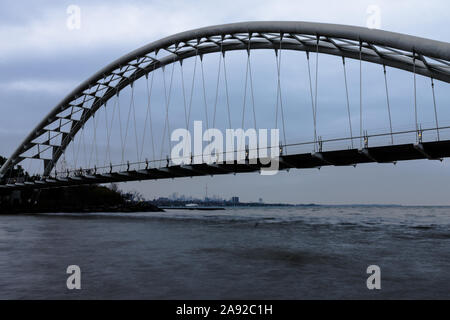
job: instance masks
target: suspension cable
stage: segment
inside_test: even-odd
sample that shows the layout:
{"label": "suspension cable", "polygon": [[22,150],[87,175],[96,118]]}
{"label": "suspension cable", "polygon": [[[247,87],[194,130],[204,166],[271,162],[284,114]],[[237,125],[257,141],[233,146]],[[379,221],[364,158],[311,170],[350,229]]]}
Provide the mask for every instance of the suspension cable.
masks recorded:
{"label": "suspension cable", "polygon": [[117,105],[119,124],[120,133],[121,143],[121,153],[122,151],[121,157],[121,161],[119,170],[123,169],[122,168],[122,164],[124,163],[124,140],[122,130],[122,124],[120,102],[120,93],[121,92],[117,91]]}
{"label": "suspension cable", "polygon": [[[81,132],[82,133],[78,134],[78,145],[76,149],[76,157],[74,162],[75,164],[75,168],[77,168],[78,164],[78,159],[81,163],[82,161],[80,154],[82,152],[80,151],[82,142],[82,137],[84,124],[83,126],[82,124],[81,128]],[[44,169],[45,171],[45,167],[44,165]],[[82,120],[81,118],[80,120]],[[80,157],[80,161],[79,159]]]}
{"label": "suspension cable", "polygon": [[280,38],[278,66],[278,81],[279,91],[280,105],[282,121],[283,131],[283,135],[285,148],[285,152],[287,149],[286,133],[285,124],[284,113],[282,96],[281,83],[281,62],[282,44],[283,34],[280,34]]}
{"label": "suspension cable", "polygon": [[96,120],[95,113],[92,116],[93,135],[93,142],[91,146],[91,150],[90,152],[89,159],[87,167],[90,168],[91,166],[91,162],[94,155],[94,150],[95,152],[95,164],[97,164],[98,159],[97,150],[97,146],[96,139],[97,141],[96,135],[98,120]]}
{"label": "suspension cable", "polygon": [[[153,71],[152,73],[151,86],[148,95],[149,99],[148,101],[149,105],[150,131],[152,142],[152,152],[154,160],[156,159],[155,148],[154,144],[153,127],[152,121],[150,100],[153,86],[154,75],[155,75]],[[148,80],[147,82],[147,91],[148,89]]]}
{"label": "suspension cable", "polygon": [[221,65],[222,54],[219,54],[218,72],[217,77],[216,90],[214,108],[213,119],[213,123],[212,127],[215,128],[215,124],[217,107],[218,101],[219,85],[220,81]]}
{"label": "suspension cable", "polygon": [[151,86],[149,89],[148,72],[146,75],[146,82],[147,104],[147,110],[146,115],[142,140],[142,145],[141,154],[139,160],[140,161],[142,160],[142,156],[145,144],[144,142],[145,142],[147,123],[148,119],[150,119],[150,134],[152,141],[152,152],[153,160],[155,160],[154,144],[153,129],[151,111],[151,96],[153,85],[154,74],[155,64],[154,67],[152,71],[151,70],[152,75],[151,80]]}
{"label": "suspension cable", "polygon": [[[248,72],[249,70],[248,65],[249,67],[249,51],[247,51],[247,55],[246,70],[244,86],[244,92],[243,103],[242,114],[241,127],[244,131],[245,111],[247,94]],[[241,146],[245,148],[245,136],[243,135],[242,137]]]}
{"label": "suspension cable", "polygon": [[416,79],[416,65],[415,58],[416,60],[415,52],[413,52],[413,67],[414,85],[414,107],[415,117],[416,135],[416,139],[418,143],[418,132],[419,128],[418,123],[417,104],[417,98]]}
{"label": "suspension cable", "polygon": [[360,148],[362,148],[362,143],[363,129],[362,124],[363,126],[362,109],[362,43],[360,40],[359,45],[360,43],[359,50],[359,77],[360,101]]}
{"label": "suspension cable", "polygon": [[316,120],[314,106],[314,99],[312,85],[312,81],[311,72],[309,55],[309,51],[306,51],[307,62],[308,66],[308,70],[310,89],[311,103],[313,119],[314,139],[314,151],[316,151],[317,132],[316,127]]}
{"label": "suspension cable", "polygon": [[[131,97],[130,102],[127,119],[126,126],[125,134],[124,139],[124,144],[128,143],[127,142],[128,132],[130,119],[132,111],[133,101],[134,93],[133,95],[134,89],[134,88],[131,84]],[[121,165],[124,164],[125,150],[125,144],[122,150],[122,161]]]}
{"label": "suspension cable", "polygon": [[[82,143],[83,147],[82,149],[83,153],[83,157],[84,163],[83,163],[86,167],[87,163],[87,154],[86,149],[85,132],[85,127],[86,123],[84,123],[82,129]],[[86,118],[85,116],[84,118]]]}
{"label": "suspension cable", "polygon": [[[107,151],[109,154],[109,161],[111,164],[112,160],[110,148],[110,142],[112,133],[112,129],[114,124],[115,114],[116,109],[118,105],[119,98],[118,93],[118,91],[117,90],[115,97],[116,95],[116,98],[113,105],[113,110],[111,120],[111,124],[109,128],[109,133],[107,143]],[[119,118],[119,122],[121,122],[120,119],[120,117]],[[119,116],[120,115],[120,111],[117,112],[119,112]],[[121,125],[120,126],[121,128]],[[105,165],[106,167],[106,164]]]}
{"label": "suspension cable", "polygon": [[383,69],[385,86],[386,96],[387,105],[389,121],[390,128],[391,142],[392,146],[394,144],[393,135],[392,123],[391,116],[390,103],[388,89],[387,78],[386,71],[386,67],[383,63]]}
{"label": "suspension cable", "polygon": [[254,124],[255,131],[257,128],[256,115],[255,102],[254,95],[253,82],[252,71],[250,55],[250,37],[249,35],[248,54],[248,63],[249,69],[250,87],[251,95],[253,112]]}
{"label": "suspension cable", "polygon": [[277,72],[277,90],[276,103],[275,124],[275,128],[278,129],[278,113],[279,105],[280,105],[282,120],[283,136],[284,140],[284,144],[286,145],[285,126],[283,108],[282,104],[281,89],[281,70],[280,72],[281,66],[281,50],[282,34],[280,34],[280,41],[279,48],[275,49],[275,56]]}
{"label": "suspension cable", "polygon": [[107,107],[107,102],[109,101],[105,101],[104,106],[105,123],[106,135],[107,143],[105,151],[105,157],[104,166],[106,166],[106,162],[108,161],[108,156],[109,150],[108,146],[109,130],[109,125]]}
{"label": "suspension cable", "polygon": [[94,122],[95,120],[96,122],[94,128],[94,136],[95,152],[95,163],[98,164],[98,153],[97,136],[97,131],[98,123],[100,120],[98,116],[96,121],[94,118]]}
{"label": "suspension cable", "polygon": [[171,150],[172,149],[171,145],[170,132],[170,125],[169,112],[169,108],[171,100],[171,96],[173,84],[174,69],[175,67],[174,60],[172,63],[171,80],[170,78],[169,92],[167,102],[166,114],[167,120],[168,137],[169,147],[169,154]]}
{"label": "suspension cable", "polygon": [[193,98],[193,94],[195,82],[195,78],[197,65],[198,51],[197,47],[196,50],[196,51],[194,63],[194,68],[193,72],[191,88],[190,93],[190,98],[188,114],[188,128],[190,125],[190,117],[192,105]]}
{"label": "suspension cable", "polygon": [[318,100],[318,72],[319,54],[318,56],[319,49],[318,51],[319,47],[320,36],[316,35],[317,40],[316,45],[316,59],[315,78],[315,90],[314,109],[314,117],[316,122],[317,122],[317,118]]}
{"label": "suspension cable", "polygon": [[431,84],[433,100],[434,108],[435,117],[436,125],[437,135],[438,141],[440,141],[440,137],[439,128],[437,112],[436,101],[435,97],[434,82],[433,78],[431,78]]}
{"label": "suspension cable", "polygon": [[[72,136],[71,131],[73,130],[70,130],[69,135],[71,137],[69,137],[72,142],[71,141],[72,149],[72,159],[74,167],[75,169],[76,167],[76,150],[75,152],[76,146],[75,138],[76,137]],[[73,107],[72,109],[71,118],[73,114]],[[73,120],[71,126],[72,127],[73,125]]]}
{"label": "suspension cable", "polygon": [[224,75],[225,84],[226,94],[227,109],[228,115],[229,129],[231,129],[232,128],[231,123],[231,115],[230,108],[229,93],[228,86],[227,73],[225,60],[225,52],[222,51],[222,46],[221,49],[223,57]]}
{"label": "suspension cable", "polygon": [[249,53],[247,50],[247,55],[246,70],[244,86],[244,92],[243,103],[242,116],[241,125],[242,129],[244,129],[245,113],[246,101],[247,93],[248,75],[248,65],[249,57]]}
{"label": "suspension cable", "polygon": [[187,106],[185,88],[184,74],[183,67],[183,60],[180,60],[180,72],[182,88],[183,97],[183,101],[185,120],[186,130],[188,130],[188,126],[187,111]]}
{"label": "suspension cable", "polygon": [[159,164],[161,167],[161,163],[163,154],[163,150],[165,139],[166,130],[167,122],[167,92],[166,87],[165,66],[164,66],[160,69],[162,70],[163,78],[162,80],[163,84],[165,100],[165,110],[166,108],[164,125],[163,129],[161,143],[161,149],[159,160]]}
{"label": "suspension cable", "polygon": [[[185,121],[186,131],[190,130],[189,129],[188,119],[187,108],[186,96],[185,89],[184,73],[183,68],[183,60],[180,60],[180,72],[182,88],[183,99],[184,113],[185,117]],[[185,143],[184,148],[187,148],[188,141],[186,139]]]}
{"label": "suspension cable", "polygon": [[279,72],[278,55],[278,51],[279,50],[275,49],[275,55],[277,71],[277,89],[276,96],[275,115],[275,129],[278,129],[278,117],[279,99],[279,84],[278,86]]}
{"label": "suspension cable", "polygon": [[[71,141],[72,149],[72,161],[71,165],[75,166],[73,167],[76,168],[77,166],[77,158],[78,156],[76,143],[75,139],[75,135],[72,135],[72,130],[70,130],[69,133],[69,137],[72,142]],[[73,115],[73,107],[72,109],[71,118]],[[73,127],[73,119],[72,121],[71,128]],[[39,168],[38,169],[39,171]]]}
{"label": "suspension cable", "polygon": [[165,68],[163,68],[163,79],[165,98],[165,123],[162,137],[161,150],[160,160],[162,160],[164,143],[165,139],[166,132],[166,128],[167,128],[169,151],[167,152],[170,152],[171,148],[170,129],[169,116],[169,108],[171,95],[173,79],[174,69],[174,65],[172,62],[172,69],[170,82],[169,87],[169,92],[167,95],[167,90],[165,78]]}
{"label": "suspension cable", "polygon": [[203,59],[203,55],[200,55],[200,59],[201,71],[202,84],[203,98],[205,115],[206,125],[207,133],[209,128],[208,117],[208,107],[206,94],[206,90],[204,72]]}
{"label": "suspension cable", "polygon": [[[89,155],[87,164],[87,168],[90,168],[91,166],[91,162],[94,151],[94,135],[92,135],[92,140],[89,150]],[[89,121],[89,123],[92,123],[92,127],[94,130],[95,124],[95,114],[93,114],[92,117],[92,121]]]}
{"label": "suspension cable", "polygon": [[351,120],[350,105],[349,98],[348,87],[346,71],[345,57],[342,57],[343,66],[344,76],[345,89],[346,93],[347,109],[349,125],[350,135],[351,140],[351,144],[352,150],[354,147],[353,141],[352,126]]}
{"label": "suspension cable", "polygon": [[132,93],[131,91],[132,97],[133,116],[134,124],[135,141],[136,145],[136,161],[138,161],[138,169],[140,169],[139,158],[140,153],[139,150],[139,146],[137,130],[136,115],[135,107],[134,90],[134,83],[135,79],[133,79],[133,82],[131,83]]}

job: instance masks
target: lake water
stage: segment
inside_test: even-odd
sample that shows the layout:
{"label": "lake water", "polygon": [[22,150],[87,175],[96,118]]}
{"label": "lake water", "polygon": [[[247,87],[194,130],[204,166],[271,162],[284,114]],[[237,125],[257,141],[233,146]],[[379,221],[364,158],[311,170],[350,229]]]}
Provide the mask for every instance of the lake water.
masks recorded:
{"label": "lake water", "polygon": [[[250,208],[237,208],[220,211],[190,211],[176,210],[153,213],[50,214],[14,216],[0,216],[0,299],[47,299],[51,298],[74,299],[90,298],[119,299],[317,299],[361,299],[400,298],[450,299],[450,207],[354,207]],[[68,265],[78,265],[81,269],[81,290],[68,290],[66,285]],[[368,265],[378,265],[381,270],[381,290],[368,290],[366,285]]]}

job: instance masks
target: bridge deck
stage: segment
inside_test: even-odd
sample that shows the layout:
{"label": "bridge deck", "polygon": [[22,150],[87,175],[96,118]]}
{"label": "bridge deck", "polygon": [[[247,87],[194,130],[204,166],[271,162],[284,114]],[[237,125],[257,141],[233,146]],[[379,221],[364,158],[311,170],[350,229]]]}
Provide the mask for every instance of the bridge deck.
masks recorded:
{"label": "bridge deck", "polygon": [[[352,149],[333,151],[325,151],[318,153],[308,153],[279,156],[279,170],[294,168],[298,169],[307,168],[313,168],[332,165],[337,166],[344,166],[375,162],[382,163],[390,163],[405,160],[427,159],[438,160],[450,156],[450,140],[427,142],[420,144],[407,144],[373,147],[360,150]],[[85,175],[73,177],[60,177],[43,180],[0,185],[1,189],[19,189],[30,188],[34,189],[64,187],[79,185],[134,181],[151,180],[186,177],[256,172],[269,165],[262,165],[259,160],[254,164],[235,163],[180,165],[158,168],[98,174]]]}

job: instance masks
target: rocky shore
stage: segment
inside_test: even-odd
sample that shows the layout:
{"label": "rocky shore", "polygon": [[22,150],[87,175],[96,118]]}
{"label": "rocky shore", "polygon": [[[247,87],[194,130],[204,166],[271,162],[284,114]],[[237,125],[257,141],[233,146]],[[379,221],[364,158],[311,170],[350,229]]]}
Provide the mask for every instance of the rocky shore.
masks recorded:
{"label": "rocky shore", "polygon": [[55,189],[48,189],[35,192],[31,190],[20,194],[8,194],[0,195],[0,214],[10,214],[51,213],[57,213],[110,212],[152,212],[165,211],[155,205],[144,201],[138,201],[130,198],[118,191],[102,186],[78,186],[78,187]]}
{"label": "rocky shore", "polygon": [[116,212],[128,213],[137,212],[163,212],[164,210],[157,207],[153,205],[145,203],[129,203],[131,204],[114,205],[110,206],[106,205],[102,206],[52,206],[48,207],[36,206],[0,206],[0,214],[24,214],[47,213],[83,213]]}

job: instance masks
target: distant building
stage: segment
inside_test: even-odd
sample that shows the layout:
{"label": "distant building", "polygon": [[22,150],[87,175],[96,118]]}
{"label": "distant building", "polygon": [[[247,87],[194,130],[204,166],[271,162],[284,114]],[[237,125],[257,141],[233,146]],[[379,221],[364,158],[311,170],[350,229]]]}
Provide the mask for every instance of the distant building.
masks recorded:
{"label": "distant building", "polygon": [[263,198],[259,198],[259,203],[263,203]]}
{"label": "distant building", "polygon": [[235,196],[234,195],[231,199],[231,201],[233,204],[237,204],[241,201],[239,201],[239,197]]}

